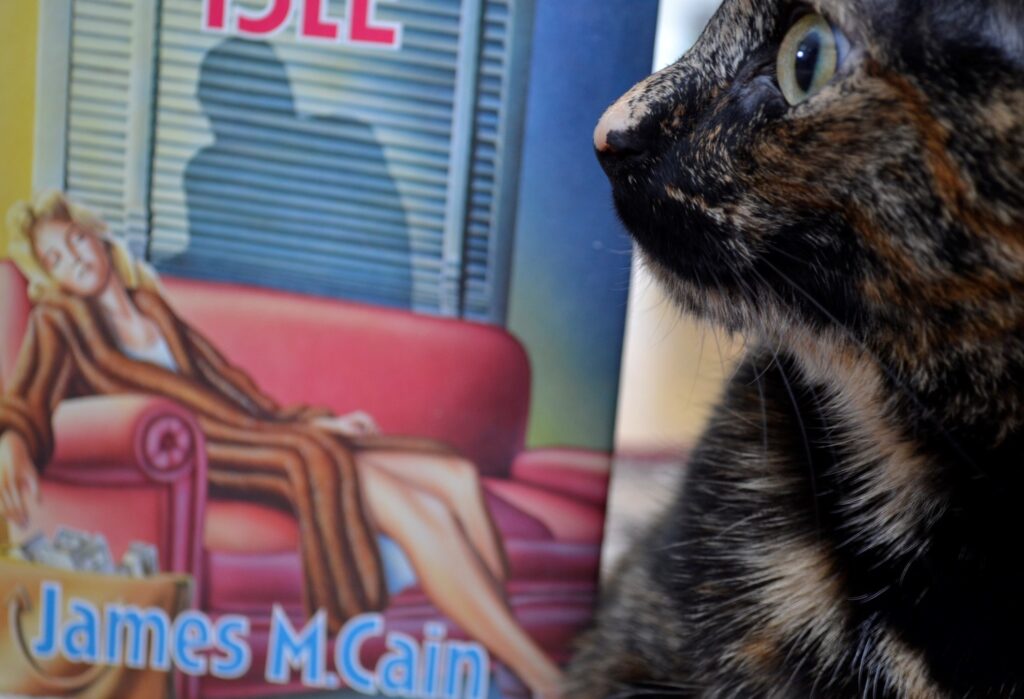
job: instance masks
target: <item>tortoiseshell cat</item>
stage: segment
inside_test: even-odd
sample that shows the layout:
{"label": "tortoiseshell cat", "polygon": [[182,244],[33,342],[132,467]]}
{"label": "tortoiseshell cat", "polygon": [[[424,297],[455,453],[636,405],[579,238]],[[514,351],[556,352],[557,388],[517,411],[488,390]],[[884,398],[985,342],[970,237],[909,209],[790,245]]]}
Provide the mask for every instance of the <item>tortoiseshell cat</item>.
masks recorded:
{"label": "tortoiseshell cat", "polygon": [[570,672],[567,697],[1024,697],[1024,196],[1024,0],[817,0],[804,4],[765,0],[727,0],[695,48],[679,62],[638,85],[607,112],[594,135],[600,159],[613,183],[616,206],[647,263],[683,308],[757,338],[691,460],[684,491],[619,572]]}

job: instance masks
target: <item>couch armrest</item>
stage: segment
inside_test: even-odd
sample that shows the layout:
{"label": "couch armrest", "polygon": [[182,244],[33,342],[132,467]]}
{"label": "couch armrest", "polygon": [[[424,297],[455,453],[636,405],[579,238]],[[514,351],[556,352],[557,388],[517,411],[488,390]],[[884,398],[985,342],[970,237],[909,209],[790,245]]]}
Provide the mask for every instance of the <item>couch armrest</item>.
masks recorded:
{"label": "couch armrest", "polygon": [[525,451],[519,454],[512,465],[511,476],[514,480],[539,486],[551,491],[604,507],[607,496],[611,465],[610,454],[579,448],[542,448]]}
{"label": "couch armrest", "polygon": [[70,399],[61,402],[54,416],[55,454],[41,475],[42,481],[74,488],[101,488],[106,492],[115,491],[136,492],[140,489],[158,492],[167,509],[157,524],[161,540],[156,542],[162,554],[161,564],[166,569],[192,574],[198,584],[200,575],[202,530],[207,489],[205,444],[203,434],[193,415],[175,402],[163,398],[139,395],[119,395]]}
{"label": "couch armrest", "polygon": [[140,395],[121,395],[70,399],[60,404],[54,416],[55,454],[43,473],[46,478],[71,483],[138,485],[150,483],[173,483],[199,469],[205,470],[205,453],[203,436],[194,418],[187,410],[167,399]]}

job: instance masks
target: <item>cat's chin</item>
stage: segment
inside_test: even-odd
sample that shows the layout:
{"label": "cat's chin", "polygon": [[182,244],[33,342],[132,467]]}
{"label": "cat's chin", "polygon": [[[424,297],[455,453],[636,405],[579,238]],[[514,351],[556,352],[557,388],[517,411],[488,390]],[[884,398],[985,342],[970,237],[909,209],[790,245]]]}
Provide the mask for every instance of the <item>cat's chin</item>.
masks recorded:
{"label": "cat's chin", "polygon": [[764,308],[754,309],[746,302],[718,289],[697,284],[674,271],[637,246],[637,253],[641,264],[659,284],[672,302],[685,312],[734,333],[763,336],[769,328],[774,337],[782,336],[791,323],[784,313],[774,308]]}

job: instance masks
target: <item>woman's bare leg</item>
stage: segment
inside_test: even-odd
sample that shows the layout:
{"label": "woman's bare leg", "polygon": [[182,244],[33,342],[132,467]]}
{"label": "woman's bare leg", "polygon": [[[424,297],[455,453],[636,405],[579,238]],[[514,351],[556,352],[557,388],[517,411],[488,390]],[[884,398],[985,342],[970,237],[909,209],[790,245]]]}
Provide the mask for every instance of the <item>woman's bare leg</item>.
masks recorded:
{"label": "woman's bare leg", "polygon": [[468,538],[494,577],[503,584],[508,576],[508,565],[503,543],[486,503],[478,470],[471,462],[452,453],[387,450],[366,450],[357,452],[356,459],[357,468],[362,472],[370,468],[383,470],[422,491],[429,493],[442,501],[462,526]]}
{"label": "woman's bare leg", "polygon": [[465,538],[463,530],[442,501],[416,488],[382,468],[368,468],[360,472],[360,482],[371,519],[380,530],[399,544],[410,559],[424,590],[439,610],[459,624],[466,632],[486,646],[536,692],[547,697],[555,697],[561,677],[559,669],[524,631],[506,605],[493,577]]}

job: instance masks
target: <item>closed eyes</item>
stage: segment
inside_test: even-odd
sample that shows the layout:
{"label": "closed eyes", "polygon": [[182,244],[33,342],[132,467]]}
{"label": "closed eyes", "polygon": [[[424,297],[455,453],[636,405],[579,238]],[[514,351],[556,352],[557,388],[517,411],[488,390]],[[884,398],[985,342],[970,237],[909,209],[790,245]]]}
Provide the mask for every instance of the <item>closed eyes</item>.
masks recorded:
{"label": "closed eyes", "polygon": [[62,261],[62,257],[60,253],[54,250],[52,250],[45,253],[43,260],[45,266],[48,270],[52,270],[56,268],[58,264]]}

